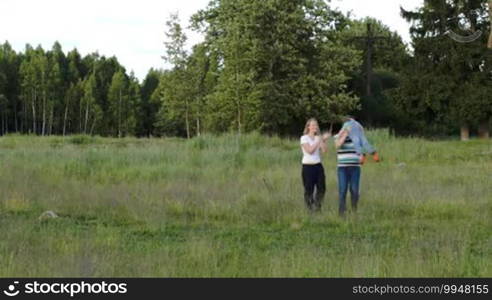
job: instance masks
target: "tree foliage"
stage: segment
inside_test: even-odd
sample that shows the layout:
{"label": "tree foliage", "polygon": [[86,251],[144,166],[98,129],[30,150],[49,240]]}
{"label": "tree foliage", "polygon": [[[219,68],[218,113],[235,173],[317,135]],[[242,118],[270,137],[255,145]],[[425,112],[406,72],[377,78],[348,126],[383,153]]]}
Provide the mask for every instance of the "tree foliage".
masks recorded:
{"label": "tree foliage", "polygon": [[480,38],[473,42],[467,43],[457,41],[450,38],[446,32],[452,31],[464,35],[479,30],[483,32],[490,32],[490,24],[485,0],[472,0],[468,1],[456,0],[451,1],[439,0],[426,0],[423,7],[415,11],[408,11],[402,10],[402,15],[414,24],[411,29],[414,52],[413,58],[409,60],[401,77],[401,86],[393,92],[402,111],[422,124],[412,124],[411,129],[424,128],[423,124],[427,124],[427,129],[433,127],[441,132],[445,132],[446,128],[454,130],[459,126],[475,126],[482,122],[486,122],[492,117],[492,81],[492,57],[488,55],[487,44],[487,35],[483,34]]}
{"label": "tree foliage", "polygon": [[[340,121],[340,115],[355,114],[365,125],[391,127],[405,133],[449,133],[464,125],[484,127],[492,117],[492,50],[487,48],[489,34],[483,34],[475,41],[468,43],[452,40],[450,33],[465,35],[479,31],[490,33],[490,19],[486,0],[425,0],[423,6],[413,11],[402,10],[401,15],[411,23],[412,46],[407,48],[398,34],[376,19],[355,20],[332,8],[328,0],[211,0],[206,8],[195,13],[187,26],[182,24],[177,14],[171,14],[166,23],[162,57],[169,68],[164,70],[151,69],[141,83],[119,63],[116,57],[107,57],[94,53],[83,56],[75,49],[65,53],[58,41],[48,50],[28,44],[23,52],[17,53],[8,43],[0,44],[0,134],[15,132],[43,135],[84,133],[108,136],[180,136],[188,138],[206,133],[259,131],[266,134],[297,135],[308,118],[316,117],[323,128]],[[187,43],[186,27],[203,34],[204,40],[190,48]],[[372,29],[373,35],[381,38],[372,48],[367,44],[368,24]]]}

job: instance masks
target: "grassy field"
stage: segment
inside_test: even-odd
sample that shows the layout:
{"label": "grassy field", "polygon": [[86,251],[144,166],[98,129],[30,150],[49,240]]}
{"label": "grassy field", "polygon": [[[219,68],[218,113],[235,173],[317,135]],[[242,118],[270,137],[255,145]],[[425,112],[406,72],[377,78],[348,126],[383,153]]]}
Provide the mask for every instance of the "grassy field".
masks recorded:
{"label": "grassy field", "polygon": [[[372,131],[369,138],[379,149],[384,161],[379,164],[369,163],[363,167],[361,200],[358,214],[341,220],[337,215],[336,167],[333,147],[324,158],[327,181],[327,192],[322,213],[311,216],[305,211],[300,173],[300,150],[298,141],[251,134],[242,136],[226,135],[218,137],[204,136],[190,140],[176,139],[113,139],[83,136],[53,137],[5,136],[0,139],[0,277],[28,276],[65,277],[119,276],[214,277],[305,277],[401,277],[433,277],[492,276],[492,142],[473,140],[468,142],[394,138],[385,131]],[[39,216],[48,209],[57,212],[59,218],[39,220]]]}

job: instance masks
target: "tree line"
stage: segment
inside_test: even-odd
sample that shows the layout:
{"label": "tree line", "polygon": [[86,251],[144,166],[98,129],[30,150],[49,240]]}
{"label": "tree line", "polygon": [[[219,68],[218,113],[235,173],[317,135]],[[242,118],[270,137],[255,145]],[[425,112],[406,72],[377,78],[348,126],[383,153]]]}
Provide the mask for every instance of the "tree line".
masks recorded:
{"label": "tree line", "polygon": [[[0,46],[0,134],[16,132],[42,135],[91,134],[106,136],[176,136],[191,137],[206,133],[259,131],[267,134],[296,135],[307,118],[315,116],[324,127],[338,122],[341,115],[352,113],[370,127],[389,127],[400,133],[415,134],[450,134],[460,129],[478,128],[482,133],[489,131],[492,112],[491,56],[487,44],[487,33],[471,43],[456,42],[445,34],[451,30],[457,32],[476,31],[491,32],[486,0],[427,0],[415,11],[402,11],[402,17],[411,22],[412,48],[406,47],[399,35],[377,20],[369,18],[357,20],[332,8],[326,0],[212,0],[207,7],[193,15],[188,25],[205,36],[204,40],[187,52],[184,28],[177,15],[171,15],[166,24],[163,57],[172,67],[167,70],[151,69],[141,83],[113,57],[108,58],[95,52],[82,57],[76,48],[66,53],[57,41],[50,50],[27,45],[23,52],[18,53],[6,42]],[[463,29],[462,20],[469,21],[468,28]]]}
{"label": "tree line", "polygon": [[141,87],[133,74],[127,75],[124,69],[114,57],[108,59],[95,53],[82,57],[76,49],[65,54],[57,41],[48,52],[38,45],[37,49],[27,44],[24,53],[16,53],[6,41],[0,48],[0,108],[1,134],[14,132],[44,135],[61,135],[78,133],[120,136],[132,134],[137,134],[139,116],[141,99]]}
{"label": "tree line", "polygon": [[[471,128],[477,128],[481,137],[488,137],[491,126],[492,106],[492,46],[487,47],[487,41],[492,39],[491,23],[492,19],[492,8],[488,7],[486,0],[449,1],[437,0],[426,0],[423,7],[413,11],[402,10],[402,16],[413,24],[410,30],[414,53],[405,63],[406,67],[401,71],[399,85],[393,92],[394,101],[399,103],[401,119],[407,119],[408,129],[413,131],[419,128],[424,128],[444,131],[451,129],[461,128],[462,138],[467,139]],[[468,36],[475,32],[482,33],[476,41],[466,42],[450,38],[450,33],[455,33],[461,36]]]}

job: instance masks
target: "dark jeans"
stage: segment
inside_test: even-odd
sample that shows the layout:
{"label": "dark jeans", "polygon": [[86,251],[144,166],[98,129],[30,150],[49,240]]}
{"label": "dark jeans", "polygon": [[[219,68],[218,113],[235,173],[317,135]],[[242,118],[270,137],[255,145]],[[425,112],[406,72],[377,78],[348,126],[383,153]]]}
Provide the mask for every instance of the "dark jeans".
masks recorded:
{"label": "dark jeans", "polygon": [[338,167],[337,171],[338,175],[339,202],[339,212],[342,216],[346,210],[346,197],[347,191],[350,187],[351,200],[352,208],[354,211],[357,209],[357,205],[359,198],[359,190],[360,178],[361,172],[360,167]]}
{"label": "dark jeans", "polygon": [[302,165],[302,176],[304,187],[304,199],[307,206],[311,211],[320,211],[326,188],[325,183],[325,176],[324,169],[321,163],[314,165]]}

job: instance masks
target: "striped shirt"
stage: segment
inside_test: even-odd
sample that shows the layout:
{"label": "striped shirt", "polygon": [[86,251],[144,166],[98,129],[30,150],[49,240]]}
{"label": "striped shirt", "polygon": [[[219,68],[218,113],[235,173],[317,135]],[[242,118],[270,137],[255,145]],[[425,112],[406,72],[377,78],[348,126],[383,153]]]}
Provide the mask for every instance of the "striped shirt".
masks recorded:
{"label": "striped shirt", "polygon": [[[355,166],[360,167],[360,156],[356,151],[354,144],[350,138],[351,137],[347,136],[344,143],[342,144],[340,148],[337,149],[337,163],[338,167],[344,167]],[[335,136],[336,139],[339,136]]]}

